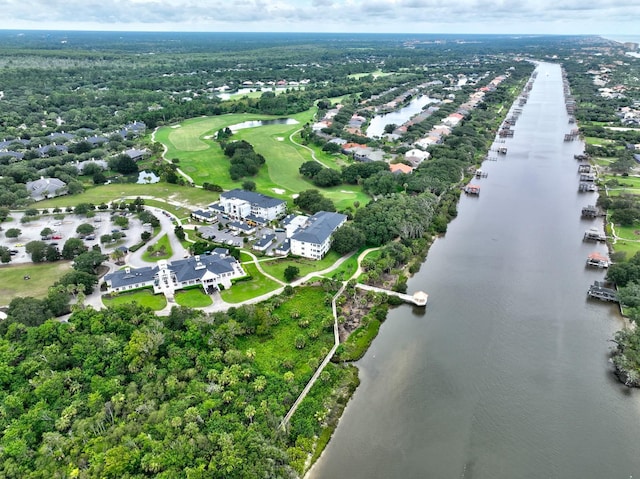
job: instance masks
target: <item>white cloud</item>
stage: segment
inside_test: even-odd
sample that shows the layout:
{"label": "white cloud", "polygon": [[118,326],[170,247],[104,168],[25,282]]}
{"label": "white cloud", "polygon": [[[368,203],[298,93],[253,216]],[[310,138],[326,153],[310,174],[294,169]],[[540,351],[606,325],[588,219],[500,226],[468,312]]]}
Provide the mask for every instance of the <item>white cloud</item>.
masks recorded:
{"label": "white cloud", "polygon": [[568,33],[636,33],[635,19],[640,18],[640,4],[615,0],[539,0],[535,1],[493,0],[458,0],[451,2],[440,0],[103,0],[0,0],[0,9],[3,13],[3,24],[10,28],[71,28],[188,30],[253,31],[321,31],[399,32]]}

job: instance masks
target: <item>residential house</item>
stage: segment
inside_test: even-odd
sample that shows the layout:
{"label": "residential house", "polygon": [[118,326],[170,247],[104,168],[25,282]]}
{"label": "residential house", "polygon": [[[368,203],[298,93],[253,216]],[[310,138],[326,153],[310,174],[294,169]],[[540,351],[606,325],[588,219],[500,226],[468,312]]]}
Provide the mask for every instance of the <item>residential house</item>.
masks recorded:
{"label": "residential house", "polygon": [[347,216],[339,213],[327,212],[322,211],[313,215],[309,220],[307,226],[298,230],[291,238],[291,254],[312,259],[322,259],[329,250],[331,243],[331,236],[340,226],[346,222]]}
{"label": "residential house", "polygon": [[395,164],[390,164],[390,171],[395,174],[411,174],[413,171],[413,167],[407,165],[402,163],[397,163]]}
{"label": "residential house", "polygon": [[146,149],[141,149],[143,150],[133,148],[131,149],[125,150],[123,153],[133,160],[138,161],[146,157],[149,153],[150,152]]}
{"label": "residential house", "polygon": [[56,178],[48,178],[42,177],[38,180],[26,183],[26,188],[32,198],[36,201],[61,195],[66,194],[66,183]]}

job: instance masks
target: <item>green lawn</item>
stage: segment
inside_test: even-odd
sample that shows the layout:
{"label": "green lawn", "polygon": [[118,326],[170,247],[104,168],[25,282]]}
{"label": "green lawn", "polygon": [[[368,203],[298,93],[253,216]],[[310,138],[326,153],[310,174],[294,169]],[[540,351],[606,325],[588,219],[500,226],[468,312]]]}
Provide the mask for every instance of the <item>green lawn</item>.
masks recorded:
{"label": "green lawn", "polygon": [[78,195],[62,196],[36,203],[38,208],[46,208],[74,206],[80,203],[91,203],[95,204],[106,203],[126,197],[149,196],[185,203],[195,207],[205,207],[212,202],[218,199],[218,194],[198,188],[177,185],[160,182],[155,184],[146,185],[128,184],[112,184],[93,187]]}
{"label": "green lawn", "polygon": [[155,295],[151,289],[145,289],[126,293],[121,293],[112,298],[103,297],[103,303],[107,306],[113,306],[128,303],[135,302],[143,306],[148,307],[155,311],[162,310],[167,304],[166,297],[162,294]]}
{"label": "green lawn", "polygon": [[[211,137],[220,129],[245,121],[274,118],[265,115],[249,114],[231,114],[219,116],[190,119],[176,125],[160,128],[156,134],[156,140],[167,146],[166,159],[178,158],[180,168],[193,179],[196,184],[207,182],[219,185],[226,190],[240,187],[243,180],[233,181],[229,175],[229,162],[218,145]],[[256,151],[265,157],[266,163],[255,177],[249,178],[257,184],[257,191],[286,200],[291,206],[294,194],[316,187],[297,172],[303,163],[312,159],[311,152],[295,144],[290,140],[290,136],[312,119],[315,109],[288,116],[296,120],[298,124],[289,125],[283,124],[265,126],[240,130],[233,136],[233,140],[245,140],[253,145]],[[370,198],[356,185],[341,185],[341,186],[320,190],[335,203],[338,209],[346,208],[358,200],[364,206]],[[330,167],[337,168],[344,163],[344,159],[339,156],[328,155],[317,148],[318,158]]]}
{"label": "green lawn", "polygon": [[353,276],[357,269],[357,259],[361,251],[358,251],[353,254],[336,269],[327,275],[328,277],[335,278],[339,280],[347,280]]}
{"label": "green lawn", "polygon": [[[2,280],[0,283],[0,305],[8,305],[11,300],[16,297],[27,296],[31,296],[37,298],[42,298],[46,295],[50,286],[64,274],[71,270],[71,262],[65,261],[61,261],[53,263],[47,263],[37,264],[29,263],[25,264],[5,265],[0,266],[0,276]],[[23,279],[26,275],[31,276],[29,280]]]}
{"label": "green lawn", "polygon": [[596,137],[585,137],[585,139],[584,140],[586,144],[593,145],[600,145],[609,144],[613,142],[613,140]]}
{"label": "green lawn", "polygon": [[640,223],[637,223],[631,226],[627,226],[615,225],[616,235],[621,238],[627,240],[635,240],[640,241]]}
{"label": "green lawn", "polygon": [[253,278],[247,281],[242,281],[235,283],[231,288],[221,292],[221,296],[224,301],[230,303],[238,303],[267,293],[280,287],[280,284],[266,277],[257,270],[256,265],[252,263],[248,263],[242,265],[246,273]]}
{"label": "green lawn", "polygon": [[[188,219],[192,210],[188,208],[174,205],[163,201],[158,200],[146,199],[145,201],[145,205],[151,206],[162,209],[172,214],[178,218],[182,220]],[[211,201],[214,202],[213,198]]]}
{"label": "green lawn", "polygon": [[201,288],[196,289],[192,289],[184,291],[177,291],[175,295],[175,299],[176,303],[182,306],[193,308],[199,308],[211,305],[213,301],[209,295],[205,294]]}
{"label": "green lawn", "polygon": [[330,251],[323,259],[318,261],[305,258],[290,258],[292,257],[274,259],[273,261],[262,261],[260,264],[265,272],[285,282],[284,271],[288,266],[297,266],[300,270],[299,277],[303,277],[310,273],[323,270],[334,264],[340,257],[335,251]]}
{"label": "green lawn", "polygon": [[168,236],[169,235],[165,234],[157,241],[146,247],[152,246],[154,249],[154,253],[164,248],[164,254],[160,255],[156,255],[146,250],[142,255],[142,260],[148,262],[156,262],[171,257],[173,253],[169,240]]}

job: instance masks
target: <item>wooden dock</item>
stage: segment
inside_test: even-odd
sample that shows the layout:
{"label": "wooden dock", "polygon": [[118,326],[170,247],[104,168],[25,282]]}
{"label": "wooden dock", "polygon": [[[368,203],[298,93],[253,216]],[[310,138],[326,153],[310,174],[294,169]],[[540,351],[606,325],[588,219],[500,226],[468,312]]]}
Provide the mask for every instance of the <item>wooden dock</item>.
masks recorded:
{"label": "wooden dock", "polygon": [[464,192],[469,195],[479,195],[480,193],[480,186],[472,184],[469,184],[464,187]]}
{"label": "wooden dock", "polygon": [[596,228],[591,228],[585,232],[583,238],[584,241],[593,241],[602,242],[606,241],[606,235],[602,232],[601,232]]}
{"label": "wooden dock", "polygon": [[598,299],[603,301],[607,301],[618,302],[617,293],[614,285],[609,283],[598,281],[594,281],[593,285],[590,286],[587,293],[588,297]]}
{"label": "wooden dock", "polygon": [[357,283],[354,287],[367,291],[371,291],[397,297],[401,299],[405,302],[413,305],[422,307],[426,306],[428,299],[428,294],[424,292],[419,291],[411,295],[388,290],[368,285]]}

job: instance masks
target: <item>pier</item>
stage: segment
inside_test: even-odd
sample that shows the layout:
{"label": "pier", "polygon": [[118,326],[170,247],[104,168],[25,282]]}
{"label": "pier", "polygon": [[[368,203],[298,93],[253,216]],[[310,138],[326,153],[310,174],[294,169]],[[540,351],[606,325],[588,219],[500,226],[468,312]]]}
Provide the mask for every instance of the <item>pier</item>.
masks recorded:
{"label": "pier", "polygon": [[479,195],[480,193],[480,186],[472,184],[467,184],[469,185],[465,186],[464,191],[466,194],[473,195]]}
{"label": "pier", "polygon": [[426,306],[428,299],[428,294],[424,292],[420,291],[415,292],[413,295],[405,294],[385,289],[367,285],[358,283],[354,287],[367,291],[371,291],[397,297],[403,300],[404,302],[412,304],[416,306]]}
{"label": "pier", "polygon": [[597,228],[591,228],[585,232],[583,237],[583,241],[597,241],[602,242],[606,241],[606,235],[598,230]]}

